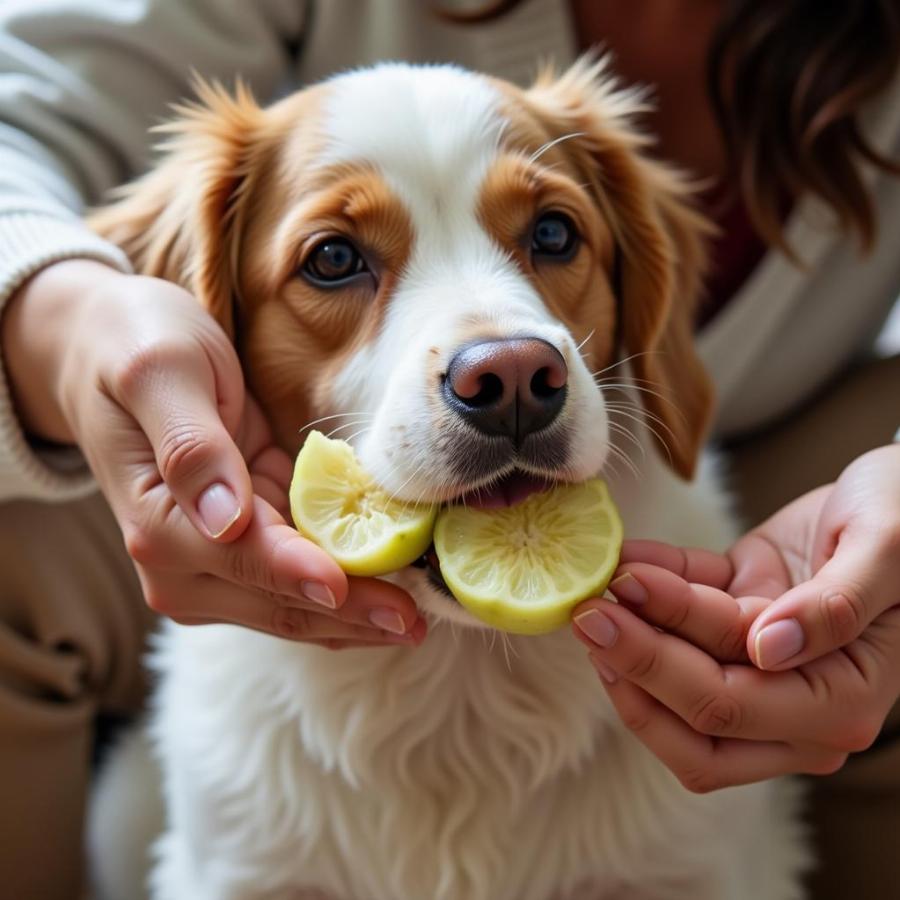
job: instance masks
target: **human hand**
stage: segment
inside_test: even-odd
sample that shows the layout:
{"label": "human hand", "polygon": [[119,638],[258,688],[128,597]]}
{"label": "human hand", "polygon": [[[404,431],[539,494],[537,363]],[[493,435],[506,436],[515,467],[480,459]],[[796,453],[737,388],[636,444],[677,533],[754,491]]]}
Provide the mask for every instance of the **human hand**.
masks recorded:
{"label": "human hand", "polygon": [[397,586],[373,579],[347,578],[330,557],[287,524],[287,494],[292,471],[291,459],[275,445],[262,413],[245,389],[236,353],[222,330],[185,290],[162,280],[121,274],[98,263],[74,259],[44,269],[12,300],[3,325],[4,350],[14,392],[27,423],[47,437],[79,444],[120,525],[149,606],[183,624],[232,623],[332,648],[420,643],[426,629],[411,598]]}
{"label": "human hand", "polygon": [[849,753],[869,747],[900,692],[900,523],[900,446],[875,449],[852,463],[835,483],[798,499],[737,542],[725,556],[646,542],[627,543],[620,570],[610,589],[621,603],[592,599],[576,610],[575,634],[587,647],[612,701],[626,725],[692,790],[701,791],[797,772],[824,774],[840,768]]}

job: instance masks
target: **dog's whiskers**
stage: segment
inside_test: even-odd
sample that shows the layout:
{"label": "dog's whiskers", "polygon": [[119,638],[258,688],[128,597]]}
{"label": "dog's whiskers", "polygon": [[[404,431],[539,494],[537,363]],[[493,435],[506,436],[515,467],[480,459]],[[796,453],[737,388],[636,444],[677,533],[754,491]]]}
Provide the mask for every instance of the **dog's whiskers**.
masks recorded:
{"label": "dog's whiskers", "polygon": [[[352,445],[353,441],[360,436],[372,430],[372,425],[368,425],[362,428],[355,432],[351,435],[342,439],[346,441],[346,442]],[[351,423],[355,425],[360,423]]]}
{"label": "dog's whiskers", "polygon": [[646,457],[646,452],[644,447],[635,435],[626,427],[619,423],[609,422],[609,427],[615,434],[619,434],[629,439],[638,449],[641,453],[642,457]]}
{"label": "dog's whiskers", "polygon": [[299,429],[298,433],[302,434],[306,430],[310,429],[323,422],[338,418],[355,417],[365,417],[374,418],[374,413],[362,411],[344,412],[321,417],[308,422]]}
{"label": "dog's whiskers", "polygon": [[621,410],[614,410],[619,414],[624,416],[644,426],[659,442],[665,450],[671,462],[671,453],[668,440],[675,440],[675,436],[671,429],[664,423],[660,423],[661,427],[668,433],[668,437],[664,437],[662,433],[649,422],[644,419]]}
{"label": "dog's whiskers", "polygon": [[574,132],[563,135],[545,143],[528,158],[528,163],[533,164],[551,149],[559,144],[571,139],[585,136],[585,132]]}
{"label": "dog's whiskers", "polygon": [[614,444],[610,444],[609,449],[613,456],[622,462],[635,478],[635,480],[640,480],[640,473],[632,459],[620,448]]}
{"label": "dog's whiskers", "polygon": [[[403,490],[422,470],[426,466],[428,461],[427,459],[423,459],[421,463],[416,468],[402,484],[390,495],[389,502],[393,502]],[[417,505],[419,501],[417,499],[416,504]]]}
{"label": "dog's whiskers", "polygon": [[512,672],[512,666],[511,657],[518,657],[518,654],[509,636],[504,633],[501,633],[501,643],[507,668],[508,671]]}
{"label": "dog's whiskers", "polygon": [[[639,449],[642,460],[646,460],[646,451],[644,447],[634,434],[625,426],[621,424],[610,422],[610,428],[614,435],[620,435],[630,440]],[[625,448],[618,441],[613,440],[610,447],[615,447],[621,455],[625,457],[636,467],[637,465],[631,453],[626,452]]]}
{"label": "dog's whiskers", "polygon": [[606,379],[600,380],[595,379],[596,386],[602,390],[619,390],[627,395],[629,391],[635,391],[645,393],[656,397],[661,401],[670,405],[675,413],[681,418],[685,418],[683,412],[674,399],[659,392],[636,383],[622,382],[613,382]]}
{"label": "dog's whiskers", "polygon": [[618,360],[595,372],[590,373],[592,378],[596,378],[604,373],[609,372],[620,366],[622,366],[635,359],[642,356],[660,354],[662,351],[657,350],[649,350],[645,351],[640,351]]}
{"label": "dog's whiskers", "polygon": [[[618,478],[621,470],[617,464],[620,461],[616,455],[608,456],[604,464],[604,468],[607,468],[612,474]],[[611,453],[615,448],[611,445],[610,449]]]}
{"label": "dog's whiskers", "polygon": [[339,425],[332,429],[327,433],[327,437],[331,438],[340,431],[347,428],[357,427],[368,421],[365,419],[355,419],[353,420]]}
{"label": "dog's whiskers", "polygon": [[634,404],[620,404],[607,401],[606,405],[612,415],[620,415],[633,421],[651,431],[653,431],[652,427],[648,424],[648,420],[659,425],[659,427],[669,432],[674,440],[674,435],[668,425],[658,416]]}
{"label": "dog's whiskers", "polygon": [[647,421],[648,419],[654,422],[668,434],[669,438],[675,440],[675,434],[669,426],[655,415],[639,410],[637,414],[627,411],[625,408],[608,403],[607,406],[615,414],[623,416],[645,427],[660,440],[662,440],[660,433],[654,426]]}
{"label": "dog's whiskers", "polygon": [[587,336],[576,346],[575,351],[584,357],[586,355],[581,353],[582,348],[591,340],[595,333],[597,329],[591,329]]}

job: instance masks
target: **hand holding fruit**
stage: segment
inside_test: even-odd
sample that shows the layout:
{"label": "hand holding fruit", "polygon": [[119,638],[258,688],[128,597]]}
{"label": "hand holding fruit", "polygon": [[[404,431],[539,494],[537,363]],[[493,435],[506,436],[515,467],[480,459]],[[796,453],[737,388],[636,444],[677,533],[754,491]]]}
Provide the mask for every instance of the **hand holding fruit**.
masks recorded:
{"label": "hand holding fruit", "polygon": [[11,300],[3,321],[4,352],[19,410],[32,433],[64,443],[79,444],[120,524],[150,607],[185,624],[236,623],[286,637],[334,647],[419,642],[425,631],[411,598],[396,586],[372,579],[348,579],[335,562],[284,522],[292,461],[275,445],[258,407],[246,393],[237,356],[222,330],[188,293],[165,281],[122,274],[96,262],[70,259],[42,270]]}
{"label": "hand holding fruit", "polygon": [[576,635],[585,643],[615,707],[640,739],[692,790],[708,790],[789,773],[828,773],[841,766],[849,754],[871,745],[900,691],[900,444],[875,449],[852,463],[835,483],[802,496],[736,543],[725,556],[643,542],[625,544],[622,568],[610,588],[621,604],[592,599],[576,615]]}

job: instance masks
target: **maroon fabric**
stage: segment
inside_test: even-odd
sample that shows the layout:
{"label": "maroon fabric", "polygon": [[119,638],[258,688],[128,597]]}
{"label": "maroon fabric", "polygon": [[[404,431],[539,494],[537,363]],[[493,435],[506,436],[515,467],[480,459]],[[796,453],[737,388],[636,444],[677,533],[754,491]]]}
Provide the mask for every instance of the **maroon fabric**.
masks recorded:
{"label": "maroon fabric", "polygon": [[764,256],[768,248],[766,243],[756,232],[741,198],[734,193],[717,190],[710,191],[704,199],[704,205],[708,214],[719,228],[719,232],[712,241],[709,272],[706,279],[704,298],[698,312],[697,329],[701,328],[713,319],[741,287]]}

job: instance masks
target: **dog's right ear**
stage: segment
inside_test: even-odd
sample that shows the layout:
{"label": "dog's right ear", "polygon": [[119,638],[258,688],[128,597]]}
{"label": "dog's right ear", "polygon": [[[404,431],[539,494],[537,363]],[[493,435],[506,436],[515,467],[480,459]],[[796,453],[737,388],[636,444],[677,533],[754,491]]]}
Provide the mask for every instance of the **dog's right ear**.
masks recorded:
{"label": "dog's right ear", "polygon": [[158,277],[178,284],[193,293],[233,339],[235,329],[234,312],[236,283],[235,250],[253,166],[256,140],[264,114],[244,84],[238,83],[234,98],[219,84],[196,82],[197,102],[176,107],[177,119],[156,129],[169,137],[159,146],[165,155],[159,164],[145,176],[119,190],[116,201],[89,216],[88,225],[103,237],[124,249],[138,273]]}
{"label": "dog's right ear", "polygon": [[644,106],[639,92],[621,88],[609,69],[609,59],[586,56],[561,75],[544,72],[526,96],[586,182],[614,235],[618,252],[623,348],[640,388],[646,415],[666,460],[682,478],[692,478],[713,410],[713,387],[693,344],[692,326],[706,260],[706,244],[713,227],[692,206],[691,191],[682,176],[649,156],[649,140],[636,130],[634,122]]}

